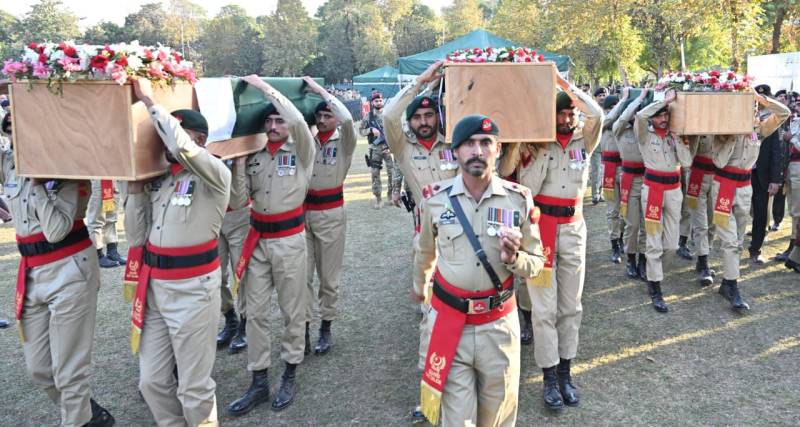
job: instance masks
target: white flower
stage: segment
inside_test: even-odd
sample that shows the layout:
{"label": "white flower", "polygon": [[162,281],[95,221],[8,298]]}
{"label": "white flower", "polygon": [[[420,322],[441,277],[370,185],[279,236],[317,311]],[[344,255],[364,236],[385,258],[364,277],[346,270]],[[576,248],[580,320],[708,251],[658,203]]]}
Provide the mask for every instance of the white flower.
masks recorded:
{"label": "white flower", "polygon": [[50,55],[50,61],[57,61],[65,56],[63,51],[61,50],[57,50]]}
{"label": "white flower", "polygon": [[687,82],[685,84],[684,82],[683,89],[685,91],[689,91],[691,87],[691,84]]}
{"label": "white flower", "polygon": [[142,59],[137,55],[132,55],[127,57],[128,65],[130,68],[135,69],[142,67],[143,63]]}

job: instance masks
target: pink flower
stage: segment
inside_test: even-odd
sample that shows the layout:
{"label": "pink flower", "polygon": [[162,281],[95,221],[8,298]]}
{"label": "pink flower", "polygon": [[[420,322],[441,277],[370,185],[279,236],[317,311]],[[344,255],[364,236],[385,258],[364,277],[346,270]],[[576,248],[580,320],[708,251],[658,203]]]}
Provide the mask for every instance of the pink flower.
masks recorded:
{"label": "pink flower", "polygon": [[158,52],[157,59],[162,62],[166,62],[168,60],[167,53],[163,50],[159,50]]}
{"label": "pink flower", "polygon": [[152,77],[156,79],[161,79],[165,78],[163,67],[160,63],[155,62],[150,64],[150,66],[148,70],[148,74]]}
{"label": "pink flower", "polygon": [[6,75],[10,78],[12,82],[16,81],[17,74],[24,74],[28,72],[28,64],[23,62],[13,60],[9,59],[4,62],[2,73]]}
{"label": "pink flower", "polygon": [[38,62],[39,63],[33,64],[33,74],[35,77],[42,78],[48,78],[50,74],[51,70],[48,66],[42,63]]}
{"label": "pink flower", "polygon": [[128,78],[128,76],[123,66],[116,64],[113,67],[111,74],[111,78],[116,82],[121,85],[125,84]]}
{"label": "pink flower", "polygon": [[81,71],[80,63],[80,59],[71,57],[63,57],[57,61],[58,65],[62,65],[61,66],[65,72],[76,72]]}

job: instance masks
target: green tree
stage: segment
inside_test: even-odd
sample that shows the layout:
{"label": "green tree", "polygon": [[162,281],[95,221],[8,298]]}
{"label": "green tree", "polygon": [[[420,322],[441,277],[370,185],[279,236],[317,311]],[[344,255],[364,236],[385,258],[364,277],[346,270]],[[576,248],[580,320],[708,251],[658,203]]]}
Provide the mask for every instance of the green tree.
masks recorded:
{"label": "green tree", "polygon": [[203,64],[203,74],[210,76],[233,75],[245,75],[259,72],[262,68],[262,53],[263,35],[260,28],[253,17],[249,16],[242,7],[234,5],[223,6],[217,16],[207,22],[199,43],[201,55],[204,59]]}
{"label": "green tree", "polygon": [[479,0],[454,0],[451,6],[443,8],[443,18],[446,23],[446,40],[451,40],[477,29],[485,26],[484,11]]}
{"label": "green tree", "polygon": [[191,60],[195,60],[198,52],[195,45],[199,41],[206,19],[206,11],[200,6],[188,0],[170,0],[167,7],[166,14],[165,30],[167,34],[168,43],[174,48],[181,51],[184,57]]}
{"label": "green tree", "polygon": [[128,42],[128,35],[124,27],[121,27],[114,23],[109,21],[104,21],[86,29],[81,40],[86,43],[98,45],[122,42]]}
{"label": "green tree", "polygon": [[18,34],[19,21],[12,15],[4,11],[0,11],[0,60],[10,57],[16,56],[22,48],[22,43],[18,38]]}
{"label": "green tree", "polygon": [[78,17],[72,12],[59,0],[40,0],[39,3],[33,4],[18,28],[23,42],[38,41],[44,41],[59,42],[63,40],[72,40],[80,37],[81,33],[78,27]]}
{"label": "green tree", "polygon": [[397,51],[397,55],[401,57],[432,49],[436,47],[442,25],[431,8],[419,2],[419,0],[414,0],[413,4],[406,14],[401,16],[395,23],[392,31],[393,41]]}
{"label": "green tree", "polygon": [[276,76],[297,76],[302,74],[304,68],[314,59],[315,53],[317,31],[315,22],[309,17],[307,12],[300,0],[278,0],[277,8],[273,14],[262,20],[266,40],[263,47],[263,55],[265,60],[261,70],[265,75]]}
{"label": "green tree", "polygon": [[526,0],[501,0],[488,26],[489,30],[502,37],[513,40],[531,47],[543,46],[542,7],[538,1]]}
{"label": "green tree", "polygon": [[131,40],[137,40],[143,45],[169,44],[169,35],[166,30],[168,26],[167,23],[168,19],[167,14],[159,2],[143,4],[137,12],[127,15],[125,19],[125,30]]}

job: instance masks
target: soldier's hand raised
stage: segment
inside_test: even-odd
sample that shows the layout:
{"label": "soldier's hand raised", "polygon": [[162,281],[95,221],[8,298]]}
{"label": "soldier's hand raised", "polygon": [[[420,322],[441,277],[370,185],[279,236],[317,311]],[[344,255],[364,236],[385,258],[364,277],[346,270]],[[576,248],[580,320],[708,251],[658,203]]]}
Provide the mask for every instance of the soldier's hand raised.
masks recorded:
{"label": "soldier's hand raised", "polygon": [[418,75],[417,81],[421,84],[429,83],[440,77],[438,71],[442,66],[444,61],[438,60],[432,64],[428,69],[419,76]]}
{"label": "soldier's hand raised", "polygon": [[252,74],[241,78],[243,82],[247,82],[246,83],[255,87],[262,90],[267,90],[271,88],[269,84],[263,81],[257,74]]}
{"label": "soldier's hand raised", "polygon": [[501,261],[506,264],[512,264],[516,261],[517,253],[521,245],[522,236],[520,232],[514,229],[504,227],[501,231],[500,244],[501,242]]}
{"label": "soldier's hand raised", "polygon": [[133,85],[134,91],[138,99],[142,101],[148,108],[154,105],[153,96],[152,86],[149,80],[143,78],[131,78]]}

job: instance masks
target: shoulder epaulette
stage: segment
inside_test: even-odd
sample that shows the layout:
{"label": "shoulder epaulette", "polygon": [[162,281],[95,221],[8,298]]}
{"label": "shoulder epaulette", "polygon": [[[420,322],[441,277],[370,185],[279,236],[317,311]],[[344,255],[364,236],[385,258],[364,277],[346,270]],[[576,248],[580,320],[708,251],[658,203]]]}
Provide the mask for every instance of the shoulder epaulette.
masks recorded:
{"label": "shoulder epaulette", "polygon": [[423,199],[428,199],[435,195],[452,187],[453,183],[453,178],[441,181],[422,187],[422,195]]}
{"label": "shoulder epaulette", "polygon": [[530,190],[526,187],[517,183],[512,182],[507,180],[502,180],[503,187],[507,189],[520,194],[525,197],[528,197],[530,194]]}

